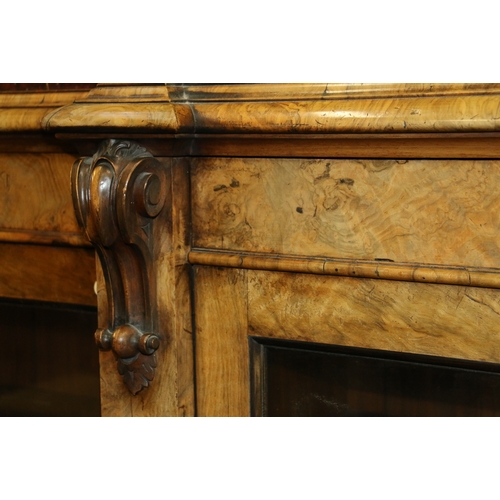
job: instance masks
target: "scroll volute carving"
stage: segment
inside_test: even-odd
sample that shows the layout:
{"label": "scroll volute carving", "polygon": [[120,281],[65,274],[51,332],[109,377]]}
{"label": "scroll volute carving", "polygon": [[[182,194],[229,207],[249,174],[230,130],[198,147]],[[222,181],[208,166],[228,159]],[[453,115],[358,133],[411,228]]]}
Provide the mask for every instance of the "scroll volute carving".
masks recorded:
{"label": "scroll volute carving", "polygon": [[98,328],[95,334],[97,344],[101,350],[112,350],[117,360],[118,370],[131,393],[136,394],[148,385],[153,379],[157,361],[155,352],[160,345],[162,337],[158,329],[156,309],[156,285],[153,270],[153,226],[166,201],[166,175],[160,163],[147,150],[132,142],[120,140],[110,140],[101,144],[94,156],[81,159],[74,164],[72,172],[72,196],[78,220],[96,249],[102,266],[108,295],[108,325],[104,328]]}

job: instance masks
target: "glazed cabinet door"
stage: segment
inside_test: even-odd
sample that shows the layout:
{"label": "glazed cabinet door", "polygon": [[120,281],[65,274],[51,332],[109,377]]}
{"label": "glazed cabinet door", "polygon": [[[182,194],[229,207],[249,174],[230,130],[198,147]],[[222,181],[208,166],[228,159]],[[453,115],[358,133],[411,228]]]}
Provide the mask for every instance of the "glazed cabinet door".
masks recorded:
{"label": "glazed cabinet door", "polygon": [[196,266],[194,272],[195,299],[197,407],[199,416],[485,416],[500,415],[500,382],[498,316],[498,290],[450,285],[417,283],[203,266]]}

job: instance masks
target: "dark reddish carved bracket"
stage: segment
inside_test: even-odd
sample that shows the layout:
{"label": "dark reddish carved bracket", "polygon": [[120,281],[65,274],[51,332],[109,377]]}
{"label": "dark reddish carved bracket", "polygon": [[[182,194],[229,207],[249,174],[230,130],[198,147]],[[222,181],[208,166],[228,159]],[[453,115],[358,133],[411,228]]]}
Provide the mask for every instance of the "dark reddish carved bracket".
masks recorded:
{"label": "dark reddish carved bracket", "polygon": [[102,265],[108,296],[108,326],[97,330],[95,334],[97,344],[101,350],[112,350],[117,359],[119,371],[130,392],[135,395],[153,380],[156,363],[156,351],[160,344],[156,311],[156,288],[153,270],[153,243],[152,230],[155,219],[164,206],[166,198],[166,186],[165,173],[161,165],[147,150],[132,142],[120,140],[108,140],[101,144],[94,156],[81,159],[72,166],[72,194],[78,221],[95,247]]}

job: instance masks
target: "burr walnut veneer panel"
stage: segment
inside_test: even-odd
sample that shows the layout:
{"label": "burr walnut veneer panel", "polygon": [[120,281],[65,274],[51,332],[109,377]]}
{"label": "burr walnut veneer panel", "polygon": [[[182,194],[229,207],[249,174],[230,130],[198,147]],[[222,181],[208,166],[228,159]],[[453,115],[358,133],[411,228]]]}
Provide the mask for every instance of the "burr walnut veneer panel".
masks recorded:
{"label": "burr walnut veneer panel", "polygon": [[500,333],[497,326],[500,318],[500,296],[497,290],[481,288],[339,277],[313,276],[302,274],[248,271],[248,327],[251,335],[322,343],[446,357],[500,363]]}
{"label": "burr walnut veneer panel", "polygon": [[465,266],[500,267],[500,200],[496,191],[500,181],[500,162],[495,160],[385,160],[381,159],[333,160],[242,158],[227,159],[194,159],[192,183],[194,246],[213,249],[359,259],[386,259],[398,262],[414,262]]}

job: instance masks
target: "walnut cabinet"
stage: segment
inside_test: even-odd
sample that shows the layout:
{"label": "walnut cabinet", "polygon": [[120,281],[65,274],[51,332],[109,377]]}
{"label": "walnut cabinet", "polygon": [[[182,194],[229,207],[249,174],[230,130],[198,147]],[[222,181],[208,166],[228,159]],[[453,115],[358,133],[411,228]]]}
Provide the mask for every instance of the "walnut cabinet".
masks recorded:
{"label": "walnut cabinet", "polygon": [[[343,85],[339,84],[253,85],[100,85],[87,92],[1,94],[1,154],[0,188],[4,191],[0,235],[4,263],[0,291],[3,297],[97,305],[98,321],[95,338],[99,350],[101,411],[103,416],[201,416],[500,415],[500,200],[500,85],[472,84]],[[51,263],[41,270],[36,264],[39,258]]]}

